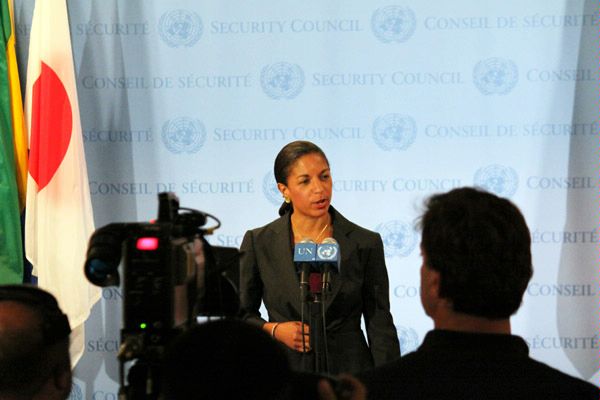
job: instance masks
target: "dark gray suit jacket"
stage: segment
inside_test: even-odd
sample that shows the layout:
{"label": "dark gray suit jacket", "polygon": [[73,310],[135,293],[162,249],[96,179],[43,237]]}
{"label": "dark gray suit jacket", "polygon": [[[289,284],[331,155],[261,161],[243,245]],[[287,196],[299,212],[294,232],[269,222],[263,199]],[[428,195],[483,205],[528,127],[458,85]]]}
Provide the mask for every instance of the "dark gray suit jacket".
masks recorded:
{"label": "dark gray suit jacket", "polygon": [[[333,236],[339,244],[341,255],[340,272],[331,277],[331,291],[325,300],[325,312],[327,324],[327,339],[329,359],[329,371],[333,374],[344,372],[356,373],[397,358],[400,354],[397,334],[390,312],[389,287],[382,242],[380,235],[360,227],[349,221],[331,207]],[[259,310],[262,300],[265,304],[270,322],[301,321],[301,305],[299,287],[299,278],[294,265],[289,213],[265,226],[248,231],[244,237],[241,247],[242,254],[240,276],[241,303],[246,321],[261,327],[267,321],[260,316]],[[312,357],[288,349],[292,368],[301,370],[303,365],[311,365],[310,359],[307,364],[303,364],[303,357]],[[368,345],[361,329],[361,316],[364,316],[368,340]]]}

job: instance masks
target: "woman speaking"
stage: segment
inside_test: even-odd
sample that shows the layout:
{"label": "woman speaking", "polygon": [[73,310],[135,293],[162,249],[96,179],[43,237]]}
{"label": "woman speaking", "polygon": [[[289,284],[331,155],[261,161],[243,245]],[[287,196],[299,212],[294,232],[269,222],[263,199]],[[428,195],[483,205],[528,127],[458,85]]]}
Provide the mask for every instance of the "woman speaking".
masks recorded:
{"label": "woman speaking", "polygon": [[[280,217],[267,225],[249,231],[245,234],[241,247],[242,252],[240,278],[241,301],[245,320],[258,326],[286,346],[293,369],[336,374],[343,372],[356,373],[397,358],[400,354],[397,335],[390,312],[389,286],[381,237],[349,221],[331,206],[332,182],[329,163],[323,151],[312,142],[296,141],[285,145],[276,157],[274,171],[278,188],[285,201],[279,211]],[[330,243],[332,238],[340,245],[340,269],[331,271],[330,290],[323,294],[322,312],[325,335],[317,331],[311,331],[304,300],[300,294],[300,277],[293,261],[295,245],[301,243],[320,243],[327,238]],[[315,341],[317,333],[321,336],[319,348],[326,351],[326,371],[314,365],[321,356],[311,349],[311,335]],[[265,304],[268,314],[268,322],[260,316],[261,300]],[[361,329],[361,319],[364,315],[368,342]],[[313,295],[316,301],[321,295],[317,293]]]}

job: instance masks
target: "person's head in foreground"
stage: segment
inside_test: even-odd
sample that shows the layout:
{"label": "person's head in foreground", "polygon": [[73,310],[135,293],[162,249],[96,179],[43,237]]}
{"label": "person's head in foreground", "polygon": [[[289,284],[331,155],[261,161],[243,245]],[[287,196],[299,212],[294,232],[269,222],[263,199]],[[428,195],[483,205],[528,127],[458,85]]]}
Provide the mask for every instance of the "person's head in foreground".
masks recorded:
{"label": "person's head in foreground", "polygon": [[69,351],[69,339],[70,329],[68,319],[61,311],[54,297],[49,293],[35,287],[26,285],[0,285],[0,399],[9,400],[35,399],[54,400],[66,399],[71,391],[72,379]]}
{"label": "person's head in foreground", "polygon": [[[421,271],[421,299],[425,311],[434,321],[436,328],[465,330],[470,327],[463,323],[468,320],[484,329],[499,329],[506,334],[510,330],[509,317],[518,310],[525,290],[533,272],[530,245],[530,234],[524,218],[518,208],[508,200],[474,188],[459,188],[446,193],[432,196],[426,203],[426,209],[421,221],[422,231],[421,249],[423,260]],[[483,328],[479,322],[490,327]]]}
{"label": "person's head in foreground", "polygon": [[286,356],[279,344],[263,331],[242,321],[230,319],[207,322],[193,327],[176,338],[168,349],[163,367],[165,398],[169,400],[197,399],[283,399],[291,374]]}

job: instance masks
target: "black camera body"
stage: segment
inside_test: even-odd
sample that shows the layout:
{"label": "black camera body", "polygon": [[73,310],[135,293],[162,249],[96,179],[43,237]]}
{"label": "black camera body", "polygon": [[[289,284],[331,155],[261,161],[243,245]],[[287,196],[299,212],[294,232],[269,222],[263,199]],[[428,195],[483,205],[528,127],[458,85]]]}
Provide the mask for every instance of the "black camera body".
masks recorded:
{"label": "black camera body", "polygon": [[[161,359],[165,347],[173,337],[196,322],[198,315],[221,317],[237,315],[239,308],[236,280],[239,267],[239,252],[236,248],[214,247],[209,245],[204,236],[220,226],[217,219],[200,211],[179,207],[179,199],[172,193],[159,193],[158,219],[151,223],[113,223],[98,229],[90,238],[84,270],[86,276],[90,282],[98,286],[119,286],[121,282],[120,265],[123,271],[123,326],[121,330],[121,344],[118,356],[120,362],[122,381],[125,362],[134,361],[136,368],[131,368],[129,375],[130,387],[121,382],[121,387],[127,399],[150,399],[158,397],[148,393],[148,387],[139,387],[146,394],[137,396],[136,380],[147,386],[148,376],[156,380]],[[208,216],[218,222],[216,227],[204,229]],[[158,396],[158,386],[152,391]]]}
{"label": "black camera body", "polygon": [[[127,332],[158,332],[179,327],[189,323],[192,318],[192,308],[197,296],[198,270],[206,266],[197,264],[194,252],[194,240],[203,240],[201,227],[206,221],[206,215],[196,211],[189,213],[179,214],[178,200],[173,193],[160,193],[159,198],[159,218],[153,223],[118,223],[110,224],[96,231],[90,239],[85,266],[85,274],[92,283],[101,286],[115,286],[120,284],[119,264],[123,259],[123,329]],[[197,259],[204,259],[203,255],[199,254]]]}

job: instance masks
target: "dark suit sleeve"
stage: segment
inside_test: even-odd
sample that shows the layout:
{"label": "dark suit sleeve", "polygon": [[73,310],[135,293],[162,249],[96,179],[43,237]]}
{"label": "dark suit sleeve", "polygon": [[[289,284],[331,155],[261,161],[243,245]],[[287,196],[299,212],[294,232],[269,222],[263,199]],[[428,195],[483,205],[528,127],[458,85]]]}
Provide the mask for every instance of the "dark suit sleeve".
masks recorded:
{"label": "dark suit sleeve", "polygon": [[397,333],[390,311],[389,290],[389,284],[383,248],[383,244],[379,234],[377,234],[374,245],[370,250],[365,270],[365,276],[363,290],[364,315],[369,345],[375,365],[380,365],[400,357],[400,351]]}
{"label": "dark suit sleeve", "polygon": [[261,305],[263,292],[263,285],[257,263],[254,242],[254,236],[252,231],[247,231],[244,237],[240,249],[241,253],[240,266],[240,296],[242,312],[242,318],[253,325],[260,327],[268,321],[261,318],[259,309]]}

